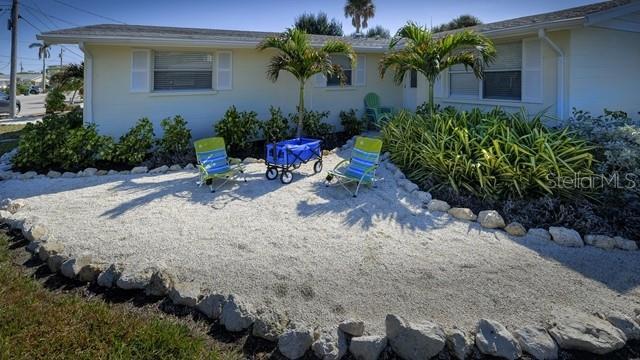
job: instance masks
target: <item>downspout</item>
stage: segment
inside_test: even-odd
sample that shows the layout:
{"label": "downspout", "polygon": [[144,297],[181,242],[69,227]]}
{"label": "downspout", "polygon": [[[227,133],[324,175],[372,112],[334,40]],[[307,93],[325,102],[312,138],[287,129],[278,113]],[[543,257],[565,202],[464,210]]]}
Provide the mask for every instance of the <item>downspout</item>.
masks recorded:
{"label": "downspout", "polygon": [[92,123],[94,118],[93,117],[93,98],[92,94],[93,64],[93,57],[91,53],[86,49],[84,42],[80,42],[78,45],[80,49],[84,55],[84,74],[83,85],[84,89],[83,94],[84,101],[83,108],[83,119],[84,123]]}
{"label": "downspout", "polygon": [[559,121],[563,120],[564,105],[565,99],[564,77],[565,63],[565,54],[563,50],[555,43],[548,37],[544,29],[539,29],[538,34],[539,39],[543,40],[553,49],[557,56],[557,108],[556,113]]}

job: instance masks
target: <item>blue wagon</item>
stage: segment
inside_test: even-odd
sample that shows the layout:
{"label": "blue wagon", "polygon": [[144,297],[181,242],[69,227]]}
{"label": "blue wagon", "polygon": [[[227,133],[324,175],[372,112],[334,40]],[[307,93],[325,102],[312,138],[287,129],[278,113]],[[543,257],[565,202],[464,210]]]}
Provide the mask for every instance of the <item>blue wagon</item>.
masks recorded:
{"label": "blue wagon", "polygon": [[316,160],[313,167],[315,173],[319,173],[322,169],[322,159],[321,140],[301,137],[282,141],[277,143],[266,143],[266,156],[265,156],[267,168],[265,175],[267,179],[272,180],[276,178],[280,172],[280,179],[283,184],[287,184],[291,183],[293,176],[291,169],[297,169],[303,164],[311,161]]}

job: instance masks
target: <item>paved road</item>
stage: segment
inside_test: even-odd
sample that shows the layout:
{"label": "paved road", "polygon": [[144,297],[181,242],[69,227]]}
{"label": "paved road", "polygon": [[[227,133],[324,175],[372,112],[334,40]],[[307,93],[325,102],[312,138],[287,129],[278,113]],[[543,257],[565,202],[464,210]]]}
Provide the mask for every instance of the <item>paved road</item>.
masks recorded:
{"label": "paved road", "polygon": [[[20,95],[17,97],[21,103],[21,110],[17,118],[13,119],[9,118],[8,114],[4,114],[0,115],[0,124],[22,124],[41,120],[41,119],[45,112],[45,100],[46,94],[39,94],[35,95]],[[75,103],[82,99],[76,94]],[[67,94],[67,100],[70,100],[71,94]]]}

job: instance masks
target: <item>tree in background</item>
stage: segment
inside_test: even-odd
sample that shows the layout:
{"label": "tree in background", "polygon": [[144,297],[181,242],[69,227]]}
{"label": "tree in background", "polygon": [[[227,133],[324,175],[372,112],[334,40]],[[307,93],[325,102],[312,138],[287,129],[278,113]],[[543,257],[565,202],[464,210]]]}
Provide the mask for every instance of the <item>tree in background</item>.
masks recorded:
{"label": "tree in background", "polygon": [[465,14],[457,17],[447,23],[434,27],[431,31],[435,33],[440,32],[458,29],[468,27],[474,26],[482,24],[482,21],[478,18],[472,15]]}
{"label": "tree in background", "polygon": [[326,13],[320,12],[316,15],[309,13],[305,13],[299,16],[295,20],[294,27],[304,31],[308,34],[339,36],[343,36],[342,24],[334,18],[329,20]]}
{"label": "tree in background", "polygon": [[41,84],[43,92],[46,92],[46,58],[50,58],[50,49],[51,45],[48,45],[44,43],[33,43],[29,45],[29,48],[38,48],[38,59],[42,60],[42,79]]}
{"label": "tree in background", "polygon": [[378,25],[366,31],[366,37],[369,38],[378,38],[387,39],[391,37],[390,32],[389,30],[379,25]]}
{"label": "tree in background", "polygon": [[258,46],[258,50],[274,49],[279,52],[270,59],[267,70],[267,77],[275,82],[282,71],[290,72],[298,80],[299,85],[298,125],[296,137],[302,137],[303,122],[305,113],[304,104],[304,88],[307,80],[316,74],[323,74],[327,76],[338,76],[342,82],[345,76],[342,67],[332,62],[331,55],[346,55],[353,65],[355,61],[355,53],[350,45],[340,40],[327,40],[322,47],[318,48],[311,46],[309,35],[301,29],[290,29],[279,35],[265,38]]}
{"label": "tree in background", "polygon": [[[469,30],[453,33],[436,39],[428,28],[409,22],[401,28],[391,40],[389,46],[390,52],[384,55],[379,64],[380,77],[384,76],[387,70],[392,69],[394,73],[394,83],[402,84],[405,74],[412,70],[424,75],[428,82],[428,101],[430,114],[434,109],[433,93],[435,80],[442,71],[454,65],[461,64],[472,69],[477,78],[483,78],[485,66],[494,60],[496,51],[492,41],[483,35]],[[401,42],[403,47],[395,47]]]}
{"label": "tree in background", "polygon": [[51,77],[51,84],[61,91],[74,91],[71,100],[71,104],[73,104],[77,91],[78,92],[82,93],[84,82],[84,63],[79,64],[70,64],[65,66]]}
{"label": "tree in background", "polygon": [[356,29],[356,34],[361,34],[361,28],[363,29],[367,28],[368,24],[368,20],[375,16],[375,6],[372,0],[347,0],[344,10],[345,18],[352,17],[352,24]]}

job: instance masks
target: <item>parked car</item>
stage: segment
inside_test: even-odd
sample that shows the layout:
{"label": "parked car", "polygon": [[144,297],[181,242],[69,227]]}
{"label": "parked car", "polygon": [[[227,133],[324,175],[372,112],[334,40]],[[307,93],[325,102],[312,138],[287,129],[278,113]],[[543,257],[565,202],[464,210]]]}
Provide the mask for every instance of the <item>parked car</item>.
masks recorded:
{"label": "parked car", "polygon": [[40,94],[42,91],[40,87],[36,86],[31,86],[29,89],[29,94]]}
{"label": "parked car", "polygon": [[[0,113],[10,113],[11,110],[10,97],[8,94],[0,92]],[[20,112],[21,108],[21,105],[20,100],[16,99],[16,114]]]}

